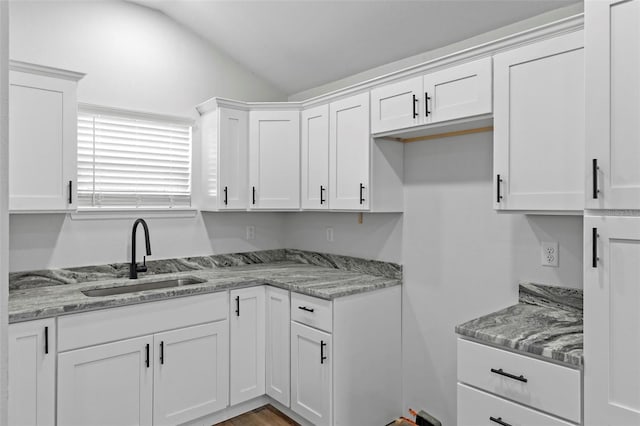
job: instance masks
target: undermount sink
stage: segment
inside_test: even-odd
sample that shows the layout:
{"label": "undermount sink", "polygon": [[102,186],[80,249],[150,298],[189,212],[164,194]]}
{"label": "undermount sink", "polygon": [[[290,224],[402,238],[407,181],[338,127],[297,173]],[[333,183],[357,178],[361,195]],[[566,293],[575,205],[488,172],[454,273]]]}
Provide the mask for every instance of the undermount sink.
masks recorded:
{"label": "undermount sink", "polygon": [[207,281],[196,278],[188,277],[186,278],[182,278],[154,281],[136,284],[124,285],[115,287],[91,289],[81,291],[85,296],[92,297],[97,297],[114,295],[130,293],[148,290],[176,287],[203,283]]}

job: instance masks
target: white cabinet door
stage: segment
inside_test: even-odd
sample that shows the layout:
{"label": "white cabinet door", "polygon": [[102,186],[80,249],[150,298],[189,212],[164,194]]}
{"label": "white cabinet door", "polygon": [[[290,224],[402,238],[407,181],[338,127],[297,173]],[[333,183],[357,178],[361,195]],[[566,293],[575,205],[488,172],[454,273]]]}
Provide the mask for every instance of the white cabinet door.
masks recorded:
{"label": "white cabinet door", "polygon": [[582,211],[584,203],[584,174],[583,170],[584,140],[584,66],[583,31],[578,31],[566,35],[538,42],[496,55],[494,61],[495,104],[494,125],[494,208],[502,210]]}
{"label": "white cabinet door", "polygon": [[329,207],[328,199],[329,151],[329,110],[328,105],[322,105],[302,112],[301,145],[301,205],[302,209],[325,210]]}
{"label": "white cabinet door", "polygon": [[63,211],[75,209],[76,197],[77,113],[76,82],[62,79],[16,71],[10,71],[9,116],[9,211]]}
{"label": "white cabinet door", "polygon": [[425,75],[423,80],[424,92],[421,96],[425,103],[424,119],[425,123],[432,123],[484,114],[492,113],[492,87],[491,58],[485,58]]}
{"label": "white cabinet door", "polygon": [[585,2],[586,83],[586,112],[587,116],[586,133],[586,168],[588,177],[585,192],[586,209],[640,209],[640,79],[640,0],[619,1],[603,0]]}
{"label": "white cabinet door", "polygon": [[250,173],[249,204],[251,209],[298,209],[300,205],[300,115],[299,111],[284,111],[278,110],[264,111],[258,110],[250,112],[250,130],[249,137]]}
{"label": "white cabinet door", "polygon": [[183,423],[225,408],[228,404],[228,342],[227,338],[228,326],[227,320],[185,328],[154,335],[154,382],[153,425],[173,425]]}
{"label": "white cabinet door", "polygon": [[290,300],[289,291],[269,286],[266,289],[266,394],[285,406],[290,407]]}
{"label": "white cabinet door", "polygon": [[295,322],[291,322],[291,409],[317,426],[331,426],[332,400],[332,352],[331,335]]}
{"label": "white cabinet door", "polygon": [[620,217],[586,217],[584,222],[585,265],[584,284],[584,324],[585,360],[589,360],[584,370],[584,407],[585,425],[640,425],[640,326],[640,218]]}
{"label": "white cabinet door", "polygon": [[58,355],[58,424],[68,426],[72,425],[85,426],[151,425],[152,421],[153,351],[153,337],[147,336],[62,353]]}
{"label": "white cabinet door", "polygon": [[371,90],[371,133],[380,133],[413,126],[420,124],[424,121],[424,98],[422,77],[417,77],[391,84]]}
{"label": "white cabinet door", "polygon": [[369,210],[370,194],[369,182],[370,172],[370,146],[371,142],[369,122],[369,93],[363,93],[330,104],[330,146],[329,205],[332,210]]}
{"label": "white cabinet door", "polygon": [[55,373],[56,343],[55,322],[54,318],[9,325],[8,360],[8,392],[9,396],[8,419],[10,425],[35,425],[39,426],[55,424]]}
{"label": "white cabinet door", "polygon": [[219,204],[221,209],[247,209],[248,161],[248,112],[244,111],[221,108],[220,113],[220,149],[219,170],[221,202]]}
{"label": "white cabinet door", "polygon": [[230,291],[231,302],[230,325],[230,403],[234,405],[265,394],[265,290],[264,286],[248,288]]}

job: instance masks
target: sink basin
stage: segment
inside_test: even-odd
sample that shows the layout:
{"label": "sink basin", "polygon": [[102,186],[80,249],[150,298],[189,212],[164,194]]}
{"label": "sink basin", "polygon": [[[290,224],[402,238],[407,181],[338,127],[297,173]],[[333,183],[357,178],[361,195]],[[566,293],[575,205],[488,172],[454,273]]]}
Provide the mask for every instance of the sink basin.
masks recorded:
{"label": "sink basin", "polygon": [[148,282],[136,284],[125,285],[114,287],[85,290],[81,292],[88,297],[95,297],[106,296],[130,293],[148,290],[176,287],[197,284],[206,282],[207,281],[191,277],[186,278],[181,278],[164,280]]}

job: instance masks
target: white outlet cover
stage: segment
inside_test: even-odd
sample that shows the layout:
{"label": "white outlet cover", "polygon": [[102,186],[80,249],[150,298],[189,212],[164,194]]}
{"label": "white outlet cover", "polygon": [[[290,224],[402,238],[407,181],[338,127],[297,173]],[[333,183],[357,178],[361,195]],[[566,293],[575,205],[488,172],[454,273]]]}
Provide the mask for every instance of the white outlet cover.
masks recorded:
{"label": "white outlet cover", "polygon": [[541,242],[541,266],[559,267],[559,247],[558,242]]}
{"label": "white outlet cover", "polygon": [[334,240],[334,228],[332,227],[327,227],[326,230],[326,238],[328,242],[333,242]]}
{"label": "white outlet cover", "polygon": [[255,238],[255,227],[254,225],[250,225],[246,227],[246,239],[249,240],[254,240]]}

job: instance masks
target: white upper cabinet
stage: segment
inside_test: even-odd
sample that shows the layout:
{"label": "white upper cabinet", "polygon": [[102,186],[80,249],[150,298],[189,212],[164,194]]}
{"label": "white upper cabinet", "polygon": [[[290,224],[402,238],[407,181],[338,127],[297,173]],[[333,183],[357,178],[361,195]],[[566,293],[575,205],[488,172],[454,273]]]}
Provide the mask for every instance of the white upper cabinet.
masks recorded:
{"label": "white upper cabinet", "polygon": [[584,94],[584,54],[583,31],[577,31],[569,34],[534,43],[494,56],[494,87],[495,91],[494,124],[494,208],[501,210],[510,210],[554,212],[568,211],[581,212],[583,208],[584,176],[583,160],[585,143]]}
{"label": "white upper cabinet", "polygon": [[586,106],[587,121],[586,144],[586,174],[585,205],[586,209],[640,209],[640,78],[640,0],[621,1],[597,1],[585,2],[586,86],[587,101]]}
{"label": "white upper cabinet", "polygon": [[213,110],[209,104],[213,101],[209,101],[198,107],[202,114],[200,123],[201,131],[201,190],[200,199],[201,209],[205,211],[230,210],[246,210],[248,206],[248,148],[249,114],[247,110],[223,106],[214,106]]}
{"label": "white upper cabinet", "polygon": [[325,210],[329,208],[328,192],[329,188],[329,108],[327,104],[302,111],[301,134],[301,208],[312,210]]}
{"label": "white upper cabinet", "polygon": [[379,133],[414,126],[423,123],[424,98],[422,76],[409,79],[379,87],[371,90],[371,133]]}
{"label": "white upper cabinet", "polygon": [[424,123],[434,123],[486,114],[490,114],[492,110],[492,61],[490,57],[444,69],[425,75],[423,81],[425,107],[424,112]]}
{"label": "white upper cabinet", "polygon": [[369,171],[370,167],[370,148],[371,140],[369,124],[369,93],[364,93],[334,102],[329,105],[330,121],[330,130],[329,139],[330,143],[329,180],[329,203],[331,209],[344,210],[368,210],[370,201]]}
{"label": "white upper cabinet", "polygon": [[254,209],[281,210],[294,210],[300,208],[300,112],[296,110],[265,110],[250,110],[249,143],[249,168],[250,172],[249,193],[249,208]]}
{"label": "white upper cabinet", "polygon": [[9,209],[13,212],[62,212],[76,209],[77,117],[77,81],[84,75],[76,73],[16,62],[12,62],[10,74],[9,104]]}
{"label": "white upper cabinet", "polygon": [[453,120],[492,113],[492,59],[488,57],[459,65],[450,67],[421,76],[414,77],[380,87],[371,90],[371,134],[385,133]]}

